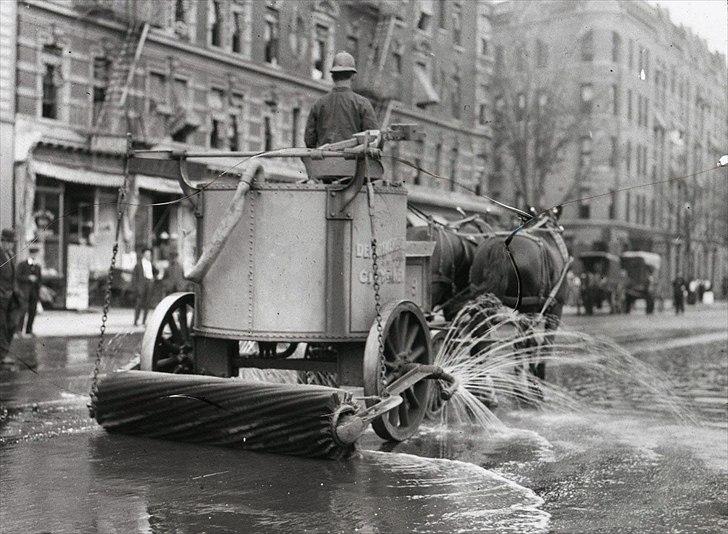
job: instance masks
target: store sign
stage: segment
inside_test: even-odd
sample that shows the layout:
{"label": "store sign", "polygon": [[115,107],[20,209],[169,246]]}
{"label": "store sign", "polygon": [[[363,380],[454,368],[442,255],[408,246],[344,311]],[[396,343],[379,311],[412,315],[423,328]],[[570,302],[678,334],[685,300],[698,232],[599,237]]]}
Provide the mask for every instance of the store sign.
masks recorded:
{"label": "store sign", "polygon": [[85,310],[89,308],[89,280],[92,260],[91,247],[83,245],[76,245],[68,244],[67,267],[66,302],[66,309]]}

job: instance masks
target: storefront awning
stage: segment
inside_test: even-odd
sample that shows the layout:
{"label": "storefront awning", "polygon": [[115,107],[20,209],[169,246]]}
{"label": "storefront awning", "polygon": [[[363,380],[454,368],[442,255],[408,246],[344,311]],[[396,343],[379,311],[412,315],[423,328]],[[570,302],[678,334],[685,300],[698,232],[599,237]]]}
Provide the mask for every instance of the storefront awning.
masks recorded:
{"label": "storefront awning", "polygon": [[433,86],[426,71],[420,65],[415,65],[414,72],[416,77],[415,90],[415,103],[418,105],[426,105],[439,103],[440,101],[439,95]]}
{"label": "storefront awning", "polygon": [[54,178],[61,181],[73,183],[103,187],[117,188],[121,186],[123,182],[123,176],[119,174],[111,174],[85,169],[68,167],[44,161],[32,160],[30,165],[32,172]]}

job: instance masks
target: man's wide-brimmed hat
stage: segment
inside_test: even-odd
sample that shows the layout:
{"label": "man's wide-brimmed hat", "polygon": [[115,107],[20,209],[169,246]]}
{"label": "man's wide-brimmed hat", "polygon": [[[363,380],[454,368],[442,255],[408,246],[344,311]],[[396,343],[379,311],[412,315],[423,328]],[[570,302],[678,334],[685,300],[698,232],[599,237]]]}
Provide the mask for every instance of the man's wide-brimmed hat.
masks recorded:
{"label": "man's wide-brimmed hat", "polygon": [[356,73],[355,59],[352,55],[346,52],[338,52],[334,57],[330,71],[331,73],[340,72],[351,72]]}
{"label": "man's wide-brimmed hat", "polygon": [[0,233],[0,240],[8,242],[15,242],[15,234],[14,230],[5,228],[7,229],[3,229]]}

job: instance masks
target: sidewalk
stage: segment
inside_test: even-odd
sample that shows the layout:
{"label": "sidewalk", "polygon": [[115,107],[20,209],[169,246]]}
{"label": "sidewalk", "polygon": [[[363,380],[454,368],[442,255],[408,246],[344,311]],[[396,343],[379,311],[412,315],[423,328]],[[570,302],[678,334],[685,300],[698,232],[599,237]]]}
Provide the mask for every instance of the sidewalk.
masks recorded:
{"label": "sidewalk", "polygon": [[[99,308],[92,308],[86,311],[47,310],[36,316],[33,330],[36,337],[85,337],[99,335],[103,311]],[[106,334],[133,333],[141,333],[145,330],[143,326],[133,326],[134,310],[129,308],[112,308],[109,312],[106,327]]]}

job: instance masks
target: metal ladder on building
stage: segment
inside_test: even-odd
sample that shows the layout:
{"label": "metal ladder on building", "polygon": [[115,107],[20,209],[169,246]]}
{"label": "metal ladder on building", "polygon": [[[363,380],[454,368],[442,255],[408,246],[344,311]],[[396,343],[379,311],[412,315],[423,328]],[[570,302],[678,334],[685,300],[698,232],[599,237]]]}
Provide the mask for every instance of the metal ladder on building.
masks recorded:
{"label": "metal ladder on building", "polygon": [[101,133],[102,126],[109,118],[110,112],[114,109],[123,109],[128,98],[130,88],[133,82],[136,69],[149,29],[149,22],[145,22],[129,25],[117,60],[112,63],[104,100],[93,126],[93,133]]}

